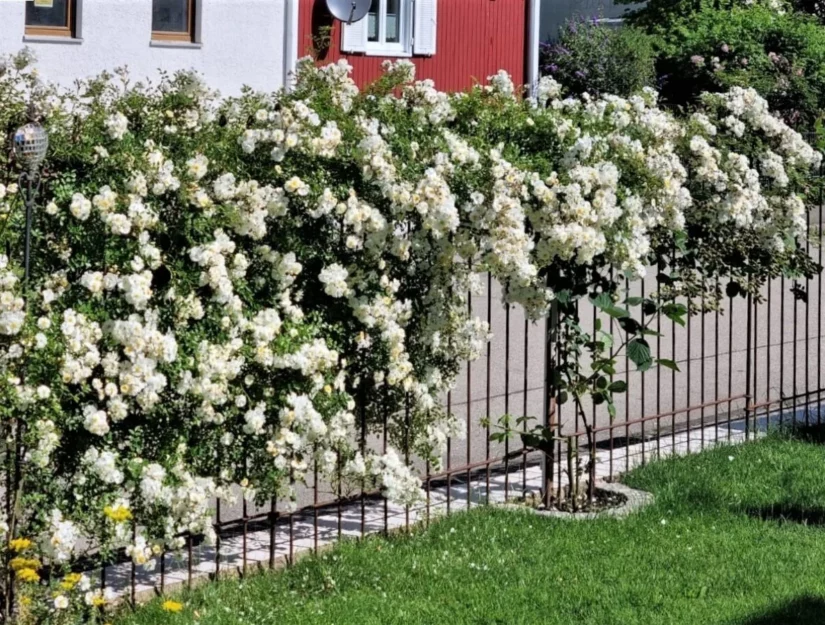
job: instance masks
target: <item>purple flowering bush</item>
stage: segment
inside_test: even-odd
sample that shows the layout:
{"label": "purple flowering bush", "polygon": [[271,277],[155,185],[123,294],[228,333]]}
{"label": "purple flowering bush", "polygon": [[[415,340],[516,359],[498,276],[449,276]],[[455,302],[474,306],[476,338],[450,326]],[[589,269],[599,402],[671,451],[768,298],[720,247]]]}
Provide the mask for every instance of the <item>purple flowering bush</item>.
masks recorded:
{"label": "purple flowering bush", "polygon": [[587,93],[596,96],[603,93],[628,96],[654,84],[654,53],[650,37],[634,28],[614,28],[600,23],[596,18],[584,19],[578,18],[567,22],[560,30],[557,40],[544,43],[541,50],[542,74],[551,76],[574,94]]}

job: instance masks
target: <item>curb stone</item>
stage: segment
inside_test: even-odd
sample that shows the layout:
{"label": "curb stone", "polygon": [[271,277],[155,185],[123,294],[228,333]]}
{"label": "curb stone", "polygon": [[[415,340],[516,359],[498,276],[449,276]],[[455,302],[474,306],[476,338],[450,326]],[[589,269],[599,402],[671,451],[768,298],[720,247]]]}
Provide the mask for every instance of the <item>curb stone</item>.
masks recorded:
{"label": "curb stone", "polygon": [[505,504],[501,507],[512,510],[529,510],[537,515],[547,517],[574,520],[590,520],[608,517],[623,518],[642,508],[652,504],[654,500],[653,494],[648,492],[634,489],[620,483],[611,483],[601,482],[596,484],[596,490],[620,495],[626,498],[621,505],[596,512],[570,512],[555,510],[542,510],[515,504]]}

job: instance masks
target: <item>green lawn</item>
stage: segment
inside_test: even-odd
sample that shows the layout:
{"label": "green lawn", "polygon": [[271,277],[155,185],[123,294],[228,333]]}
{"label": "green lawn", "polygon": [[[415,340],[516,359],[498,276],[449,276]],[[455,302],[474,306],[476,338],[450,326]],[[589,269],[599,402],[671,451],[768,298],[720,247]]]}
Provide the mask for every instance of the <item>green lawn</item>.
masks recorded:
{"label": "green lawn", "polygon": [[655,492],[657,504],[628,519],[591,522],[564,522],[490,508],[455,515],[411,536],[350,542],[317,558],[306,559],[289,571],[206,585],[178,598],[186,607],[178,615],[162,611],[158,602],[115,620],[115,625],[234,624],[458,624],[529,623],[568,625],[702,624],[805,625],[825,623],[825,452],[825,446],[774,436],[762,441],[649,465],[625,477],[628,484]]}

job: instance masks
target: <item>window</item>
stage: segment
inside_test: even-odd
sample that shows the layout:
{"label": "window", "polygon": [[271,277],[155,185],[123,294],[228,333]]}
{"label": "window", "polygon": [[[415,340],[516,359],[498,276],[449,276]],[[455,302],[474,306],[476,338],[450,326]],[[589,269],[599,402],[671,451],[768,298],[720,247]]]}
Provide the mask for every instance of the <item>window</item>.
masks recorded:
{"label": "window", "polygon": [[372,47],[387,51],[405,52],[408,43],[402,39],[402,32],[406,27],[406,14],[401,5],[408,4],[402,0],[372,0],[372,4],[367,17],[368,42],[367,47]]}
{"label": "window", "polygon": [[435,54],[436,34],[436,10],[437,0],[373,0],[366,18],[351,24],[343,24],[342,47],[343,52],[357,52],[375,56],[395,56],[430,55]]}
{"label": "window", "polygon": [[193,42],[195,29],[195,0],[153,0],[152,23],[152,39],[160,41],[176,41]]}
{"label": "window", "polygon": [[73,37],[76,12],[76,0],[27,0],[25,10],[25,31],[27,35],[66,37]]}

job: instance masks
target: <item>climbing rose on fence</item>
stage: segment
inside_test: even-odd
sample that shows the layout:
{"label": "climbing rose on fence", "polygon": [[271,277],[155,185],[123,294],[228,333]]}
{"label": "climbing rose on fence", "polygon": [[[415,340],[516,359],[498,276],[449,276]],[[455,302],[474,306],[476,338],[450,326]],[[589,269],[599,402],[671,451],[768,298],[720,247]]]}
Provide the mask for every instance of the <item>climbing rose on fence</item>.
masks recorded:
{"label": "climbing rose on fence", "polygon": [[[26,60],[17,58],[0,75],[0,122],[11,129],[23,119],[30,98],[43,115],[52,143],[35,231],[33,280],[21,285],[20,252],[0,257],[1,407],[5,439],[21,441],[20,484],[5,495],[18,512],[5,520],[4,533],[30,541],[7,557],[30,615],[55,619],[111,601],[82,574],[62,575],[81,554],[122,549],[135,563],[153,567],[160,552],[181,547],[187,531],[211,538],[214,497],[232,498],[236,484],[246,499],[289,501],[314,470],[343,489],[376,485],[395,502],[413,503],[421,487],[409,463],[416,454],[438,465],[448,436],[461,435],[461,422],[441,409],[440,396],[452,386],[462,361],[478,357],[490,335],[488,325],[468,312],[467,299],[479,286],[478,273],[488,271],[504,286],[504,297],[539,319],[554,305],[592,294],[611,311],[621,279],[642,275],[652,263],[681,268],[659,299],[715,295],[700,278],[743,277],[742,290],[752,290],[777,270],[808,269],[801,253],[807,173],[821,158],[795,133],[765,110],[764,101],[749,89],[707,96],[704,108],[685,121],[658,108],[654,91],[631,97],[563,98],[556,82],[543,78],[536,101],[523,100],[505,72],[468,94],[441,94],[430,81],[413,82],[414,67],[405,61],[387,65],[384,77],[360,94],[344,62],[320,68],[301,62],[291,92],[220,99],[191,74],[164,78],[157,86],[129,83],[124,72],[88,81],[72,92],[40,84]],[[22,213],[9,166],[0,185],[4,240],[17,250]],[[360,447],[359,436],[379,431],[386,420],[390,439],[386,454]],[[565,375],[576,393],[587,368],[572,359]],[[61,593],[32,582],[46,562]],[[7,443],[4,467],[15,463]]]}

